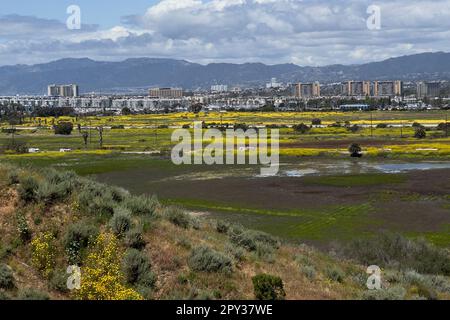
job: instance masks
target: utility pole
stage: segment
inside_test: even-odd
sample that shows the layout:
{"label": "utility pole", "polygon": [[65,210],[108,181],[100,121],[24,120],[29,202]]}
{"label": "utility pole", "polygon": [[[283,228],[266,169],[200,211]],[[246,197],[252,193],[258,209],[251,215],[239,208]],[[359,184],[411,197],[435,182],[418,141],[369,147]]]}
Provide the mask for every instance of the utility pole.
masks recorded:
{"label": "utility pole", "polygon": [[371,120],[370,121],[371,124],[370,125],[371,136],[373,139],[373,114],[371,110],[370,116]]}
{"label": "utility pole", "polygon": [[445,125],[446,137],[448,137],[448,115],[446,112],[446,120]]}
{"label": "utility pole", "polygon": [[402,120],[400,124],[401,138],[403,138],[403,122]]}

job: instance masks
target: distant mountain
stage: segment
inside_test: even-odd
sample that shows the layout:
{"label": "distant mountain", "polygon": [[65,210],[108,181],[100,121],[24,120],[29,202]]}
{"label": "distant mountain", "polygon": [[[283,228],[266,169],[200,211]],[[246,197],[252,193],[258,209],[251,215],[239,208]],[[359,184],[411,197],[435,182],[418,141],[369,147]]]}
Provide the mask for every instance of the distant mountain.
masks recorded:
{"label": "distant mountain", "polygon": [[48,84],[78,83],[82,93],[92,92],[130,91],[161,86],[182,87],[186,89],[207,88],[214,84],[242,85],[246,86],[263,84],[274,77],[284,82],[300,82],[319,81],[323,83],[328,83],[349,80],[385,80],[389,79],[414,80],[425,80],[450,79],[450,53],[437,52],[439,53],[426,53],[389,59],[384,61],[351,66],[337,65],[318,67],[302,67],[292,64],[268,65],[257,63],[234,64],[218,63],[203,65],[182,60],[145,58],[129,59],[119,62],[100,62],[85,58],[81,59],[63,59],[45,64],[6,66],[0,67],[0,95],[31,94],[45,94]]}

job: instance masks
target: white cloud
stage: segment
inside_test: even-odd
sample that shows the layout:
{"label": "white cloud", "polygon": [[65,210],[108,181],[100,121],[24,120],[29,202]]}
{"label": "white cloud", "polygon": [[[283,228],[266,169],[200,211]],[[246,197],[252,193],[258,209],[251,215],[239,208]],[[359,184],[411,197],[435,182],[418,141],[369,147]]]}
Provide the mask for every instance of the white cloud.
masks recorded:
{"label": "white cloud", "polygon": [[58,21],[16,16],[0,17],[0,58],[3,63],[31,63],[69,56],[110,60],[141,56],[180,58],[202,63],[222,61],[227,62],[261,61],[267,63],[278,63],[291,62],[303,65],[314,65],[359,63],[426,51],[450,51],[450,0],[419,1],[415,0],[375,1],[381,7],[382,29],[378,31],[371,31],[366,28],[367,7],[374,2],[367,0],[325,1],[297,0],[163,0],[147,9],[145,14],[124,18],[126,23],[107,30],[98,29],[94,26],[84,26],[80,32],[71,32],[65,29],[63,23]]}

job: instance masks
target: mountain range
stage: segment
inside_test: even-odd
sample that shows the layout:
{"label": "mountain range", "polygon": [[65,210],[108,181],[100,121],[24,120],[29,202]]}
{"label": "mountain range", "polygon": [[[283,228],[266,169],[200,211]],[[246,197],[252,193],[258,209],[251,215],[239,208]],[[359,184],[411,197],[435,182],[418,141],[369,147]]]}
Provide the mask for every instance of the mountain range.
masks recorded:
{"label": "mountain range", "polygon": [[183,60],[147,58],[135,58],[117,62],[96,61],[86,58],[76,59],[68,58],[42,64],[6,66],[0,67],[0,95],[33,94],[46,94],[47,84],[66,84],[75,83],[79,85],[81,93],[98,92],[134,92],[143,91],[150,87],[180,87],[187,89],[209,88],[212,84],[220,84],[248,86],[262,85],[272,78],[285,82],[306,82],[319,81],[323,83],[331,83],[349,80],[450,80],[450,53],[436,52],[397,57],[382,61],[358,65],[334,65],[319,67],[304,67],[292,64],[267,65],[260,63],[246,63],[242,64],[216,63],[204,65]]}

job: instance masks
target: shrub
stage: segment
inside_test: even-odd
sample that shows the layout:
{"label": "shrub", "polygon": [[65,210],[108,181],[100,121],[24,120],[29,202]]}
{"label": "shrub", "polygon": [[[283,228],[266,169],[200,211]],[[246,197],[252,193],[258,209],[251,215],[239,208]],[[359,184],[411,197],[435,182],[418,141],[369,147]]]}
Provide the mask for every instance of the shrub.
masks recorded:
{"label": "shrub", "polygon": [[230,228],[230,224],[227,222],[220,220],[216,222],[216,228],[217,232],[222,233],[228,233],[228,232]]}
{"label": "shrub", "polygon": [[7,175],[8,185],[10,186],[14,185],[19,184],[20,180],[19,175],[19,171],[14,169],[10,170]]}
{"label": "shrub", "polygon": [[191,221],[191,217],[187,214],[185,213],[183,209],[176,207],[169,207],[165,209],[165,215],[168,220],[173,224],[180,227],[185,229],[189,228]]}
{"label": "shrub", "polygon": [[137,228],[129,230],[126,234],[125,241],[128,247],[140,250],[144,248],[146,245],[146,243],[144,239],[142,230],[138,229],[135,229]]}
{"label": "shrub", "polygon": [[282,279],[279,277],[266,274],[260,274],[252,278],[254,289],[255,298],[259,300],[284,300],[286,295],[285,293]]}
{"label": "shrub", "polygon": [[381,267],[389,267],[398,268],[401,270],[416,270],[421,273],[426,274],[438,274],[450,276],[450,255],[446,250],[438,248],[428,243],[424,240],[413,241],[405,238],[401,235],[388,233],[382,233],[376,237],[369,239],[361,239],[353,242],[345,248],[344,253],[347,257],[352,258],[365,265],[378,265]]}
{"label": "shrub", "polygon": [[146,216],[153,216],[157,207],[160,204],[155,196],[153,196],[150,198],[146,196],[139,196],[137,197],[130,197],[126,202],[126,207],[131,210],[131,211],[133,215]]}
{"label": "shrub", "polygon": [[38,192],[39,184],[37,180],[33,177],[29,176],[22,179],[20,185],[18,189],[18,193],[21,200],[25,203],[29,203],[34,202],[38,200]]}
{"label": "shrub", "polygon": [[124,202],[130,195],[128,191],[122,188],[114,187],[113,186],[110,190],[113,201],[120,203]]}
{"label": "shrub", "polygon": [[308,132],[311,128],[303,123],[296,125],[293,126],[294,131],[304,134]]}
{"label": "shrub", "polygon": [[61,122],[54,126],[54,130],[55,134],[64,135],[70,135],[73,130],[73,124],[70,122]]}
{"label": "shrub", "polygon": [[418,139],[425,139],[427,135],[426,131],[423,127],[419,127],[417,128],[416,128],[415,132],[414,137]]}
{"label": "shrub", "polygon": [[188,261],[190,268],[195,271],[210,272],[217,272],[230,273],[232,270],[232,263],[231,259],[221,253],[214,250],[205,246],[201,246],[196,248],[192,251]]}
{"label": "shrub", "polygon": [[389,128],[388,127],[388,125],[384,123],[381,123],[377,125],[376,128],[381,129]]}
{"label": "shrub", "polygon": [[10,290],[8,289],[13,289],[15,286],[15,280],[11,268],[5,264],[0,264],[0,288],[3,289]]}
{"label": "shrub", "polygon": [[16,217],[17,223],[17,228],[19,235],[20,239],[24,242],[28,242],[31,238],[32,234],[25,216],[23,213],[19,212]]}
{"label": "shrub", "polygon": [[225,251],[226,253],[237,261],[240,262],[244,260],[245,256],[245,250],[240,247],[232,245],[228,243],[227,244],[225,247]]}
{"label": "shrub", "polygon": [[138,284],[144,286],[149,287],[153,287],[156,281],[156,277],[151,271],[151,264],[147,256],[143,253],[135,249],[130,249],[126,252],[123,263],[123,268],[125,276],[127,283],[134,285]]}
{"label": "shrub", "polygon": [[20,300],[49,300],[50,298],[48,294],[48,293],[35,289],[30,288],[26,288],[19,291],[18,298]]}
{"label": "shrub", "polygon": [[312,125],[321,125],[322,123],[321,119],[317,118],[313,118],[315,119],[312,119]]}
{"label": "shrub", "polygon": [[399,286],[395,286],[387,289],[376,290],[372,290],[364,292],[362,296],[362,299],[367,300],[404,300],[406,295],[406,291],[403,287]]}
{"label": "shrub", "polygon": [[80,210],[84,211],[89,214],[96,215],[102,217],[111,217],[114,213],[114,209],[117,204],[114,201],[109,189],[106,186],[92,182],[86,182],[83,186],[81,190],[78,194],[78,205]]}
{"label": "shrub", "polygon": [[361,156],[362,149],[359,144],[353,143],[349,148],[348,150],[351,155],[351,157],[361,157]]}
{"label": "shrub", "polygon": [[120,207],[118,207],[114,209],[114,214],[109,223],[109,225],[116,236],[124,236],[126,232],[130,230],[132,224],[131,217],[131,213],[128,209]]}
{"label": "shrub", "polygon": [[0,290],[0,301],[4,301],[11,300],[11,297],[5,292]]}
{"label": "shrub", "polygon": [[256,251],[259,245],[264,245],[270,248],[274,248],[274,249],[278,248],[278,241],[273,237],[265,233],[257,231],[249,230],[242,231],[236,230],[230,234],[230,238],[231,242],[239,246],[243,247],[249,251]]}
{"label": "shrub", "polygon": [[50,232],[46,232],[39,235],[39,236],[32,240],[31,244],[32,252],[32,262],[33,266],[39,270],[44,276],[48,278],[50,276],[54,266],[56,253],[55,254],[54,235]]}
{"label": "shrub", "polygon": [[316,270],[313,266],[307,265],[301,267],[301,272],[310,280],[314,280],[316,276]]}
{"label": "shrub", "polygon": [[71,192],[71,187],[70,182],[64,182],[56,184],[54,183],[43,181],[39,185],[37,192],[37,198],[44,203],[48,205],[59,201],[63,200],[69,196]]}
{"label": "shrub", "polygon": [[344,281],[345,277],[345,273],[339,267],[333,266],[331,267],[327,267],[325,271],[326,276],[331,280],[337,282],[341,283]]}
{"label": "shrub", "polygon": [[69,291],[67,286],[68,274],[64,271],[66,270],[54,270],[50,279],[50,283],[49,284],[51,289],[55,290],[62,293],[66,293]]}
{"label": "shrub", "polygon": [[82,259],[81,254],[82,250],[88,247],[88,245],[94,241],[98,235],[98,228],[97,228],[91,224],[84,222],[80,222],[73,225],[69,226],[64,238],[64,243],[65,249],[67,253],[69,262],[71,264],[80,264]]}
{"label": "shrub", "polygon": [[111,234],[102,233],[98,236],[87,257],[82,272],[81,288],[74,293],[76,298],[83,300],[141,300],[142,296],[135,291],[124,286],[123,284],[125,280],[121,268],[122,255],[119,249],[117,238]]}

